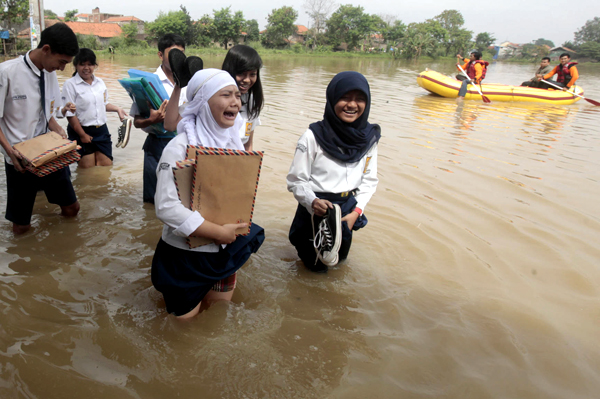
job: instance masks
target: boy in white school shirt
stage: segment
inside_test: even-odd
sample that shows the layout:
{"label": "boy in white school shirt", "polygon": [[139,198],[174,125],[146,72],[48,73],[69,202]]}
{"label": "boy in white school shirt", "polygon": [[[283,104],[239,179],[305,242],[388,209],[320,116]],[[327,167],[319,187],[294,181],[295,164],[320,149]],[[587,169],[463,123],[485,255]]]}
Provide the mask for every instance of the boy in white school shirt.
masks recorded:
{"label": "boy in white school shirt", "polygon": [[60,103],[60,89],[55,71],[64,69],[79,51],[76,35],[65,23],[58,23],[44,30],[38,47],[25,55],[0,64],[0,150],[4,156],[7,190],[6,219],[13,223],[12,227],[14,234],[23,234],[29,230],[36,193],[43,189],[49,202],[60,206],[62,216],[71,217],[76,216],[80,208],[71,182],[68,167],[62,169],[43,177],[39,177],[25,170],[21,163],[21,156],[13,149],[14,145],[50,131],[58,132],[66,138],[64,131],[53,117]]}
{"label": "boy in white school shirt", "polygon": [[[157,181],[156,170],[161,156],[164,149],[171,139],[176,136],[177,132],[167,132],[157,136],[149,126],[164,121],[168,100],[166,100],[158,110],[151,109],[149,117],[144,117],[140,115],[137,105],[133,103],[129,114],[134,117],[134,126],[145,131],[148,135],[143,146],[144,154],[143,181],[143,202],[154,204],[154,198],[156,190]],[[185,41],[181,36],[174,34],[166,34],[158,40],[158,55],[161,60],[161,64],[154,73],[159,76],[168,95],[171,96],[174,88],[175,83],[169,63],[168,56],[170,49],[176,49],[185,52]],[[179,106],[183,104],[186,98],[186,89],[182,87]]]}

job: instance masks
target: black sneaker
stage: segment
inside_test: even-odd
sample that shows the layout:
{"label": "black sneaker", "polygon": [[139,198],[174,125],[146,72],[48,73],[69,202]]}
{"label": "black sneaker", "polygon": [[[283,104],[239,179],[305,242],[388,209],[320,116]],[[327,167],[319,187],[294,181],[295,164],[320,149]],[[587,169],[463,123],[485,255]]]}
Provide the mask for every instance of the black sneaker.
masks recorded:
{"label": "black sneaker", "polygon": [[[333,204],[333,209],[329,209],[324,217],[320,218],[314,215],[312,216],[313,234],[314,240],[313,244],[317,254],[317,259],[327,266],[335,266],[339,260],[338,254],[341,243],[342,230],[341,227],[341,210],[338,204]],[[315,223],[319,223],[318,224],[315,232]],[[319,222],[314,219],[321,219]]]}
{"label": "black sneaker", "polygon": [[122,125],[119,127],[118,132],[118,141],[116,145],[116,147],[125,148],[128,143],[130,135],[130,132],[132,124],[132,119],[130,118],[125,118],[123,121]]}
{"label": "black sneaker", "polygon": [[171,69],[175,83],[179,85],[180,88],[186,87],[188,83],[191,78],[187,65],[185,64],[186,58],[185,54],[179,49],[170,49],[168,56],[169,65]]}
{"label": "black sneaker", "polygon": [[200,57],[194,56],[190,56],[186,58],[185,62],[185,66],[187,67],[190,77],[190,80],[194,75],[195,73],[203,69],[203,61]]}

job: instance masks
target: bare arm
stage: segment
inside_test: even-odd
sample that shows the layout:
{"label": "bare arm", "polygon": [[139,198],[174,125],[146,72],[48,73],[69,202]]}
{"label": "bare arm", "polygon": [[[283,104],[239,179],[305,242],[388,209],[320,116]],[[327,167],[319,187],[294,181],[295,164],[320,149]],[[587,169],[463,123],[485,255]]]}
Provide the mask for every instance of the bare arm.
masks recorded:
{"label": "bare arm", "polygon": [[115,105],[109,103],[107,104],[106,105],[106,111],[109,112],[117,112],[120,119],[122,122],[127,116],[127,114],[125,110]]}
{"label": "bare arm", "polygon": [[67,136],[64,130],[58,123],[54,117],[51,117],[49,121],[48,122],[48,127],[50,130],[60,134],[63,138],[67,138]]}
{"label": "bare arm", "polygon": [[166,109],[164,121],[164,127],[166,130],[171,132],[177,130],[177,125],[181,119],[181,117],[179,114],[179,105],[178,107],[181,91],[181,89],[178,84],[176,84],[173,91]]}
{"label": "bare arm", "polygon": [[165,118],[165,110],[169,100],[165,100],[161,105],[158,110],[150,109],[150,115],[147,119],[137,114],[134,119],[134,126],[137,128],[142,129],[150,126],[157,123],[163,122]]}
{"label": "bare arm", "polygon": [[75,116],[70,116],[72,117],[67,117],[68,121],[69,124],[74,131],[78,134],[81,139],[82,144],[83,143],[91,143],[93,138],[84,131],[80,123],[79,119]]}
{"label": "bare arm", "polygon": [[209,238],[217,244],[229,244],[235,241],[236,237],[235,232],[238,229],[247,227],[247,223],[230,224],[220,225],[205,220],[191,235],[192,236]]}

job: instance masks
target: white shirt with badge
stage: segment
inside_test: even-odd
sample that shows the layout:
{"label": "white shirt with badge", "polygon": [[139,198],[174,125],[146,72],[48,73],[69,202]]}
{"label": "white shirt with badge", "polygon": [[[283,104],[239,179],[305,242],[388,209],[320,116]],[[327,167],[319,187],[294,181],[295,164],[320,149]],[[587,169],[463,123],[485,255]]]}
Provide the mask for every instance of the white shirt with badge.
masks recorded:
{"label": "white shirt with badge", "polygon": [[251,134],[257,126],[262,125],[259,117],[252,119],[248,119],[249,111],[249,104],[251,100],[251,97],[249,93],[245,93],[241,95],[242,107],[240,113],[245,122],[242,126],[240,130],[240,139],[244,145],[248,142]]}
{"label": "white shirt with badge", "polygon": [[213,243],[190,249],[185,239],[191,234],[203,223],[204,219],[199,212],[188,209],[180,202],[172,168],[176,166],[177,161],[185,160],[188,142],[187,134],[179,134],[172,139],[164,149],[157,168],[157,184],[155,196],[155,209],[157,217],[164,223],[162,239],[170,245],[182,249],[198,252],[218,252],[219,246]]}
{"label": "white shirt with badge", "polygon": [[[28,53],[0,64],[0,128],[11,146],[42,134],[46,133],[47,122],[53,117],[59,107],[60,99],[60,88],[55,72],[40,71],[31,60]],[[39,82],[40,73],[44,73],[45,85],[45,116],[42,109]],[[3,154],[7,163],[12,164],[10,157],[6,153],[4,148],[0,146],[0,150]]]}
{"label": "white shirt with badge", "polygon": [[108,93],[107,88],[103,80],[95,76],[91,84],[88,83],[81,78],[79,73],[66,81],[63,86],[62,93],[62,105],[72,101],[76,106],[76,113],[68,111],[65,116],[68,117],[76,116],[82,126],[103,126],[107,121],[106,106],[108,103]]}
{"label": "white shirt with badge", "polygon": [[367,204],[376,190],[378,182],[377,171],[377,143],[358,162],[348,163],[337,160],[326,153],[317,142],[312,131],[308,129],[298,140],[294,158],[287,177],[287,189],[293,193],[296,200],[312,214],[312,203],[317,197],[314,192],[341,193],[357,189],[355,196],[357,203],[357,207],[364,211]]}
{"label": "white shirt with badge", "polygon": [[[160,79],[167,94],[170,98],[174,89],[174,85],[168,78],[164,72],[160,64],[155,72],[155,73]],[[178,106],[181,106],[187,102],[186,93],[186,87],[181,88],[179,102]],[[130,116],[134,117],[141,114],[139,110],[136,103],[134,102],[131,107],[130,112]],[[150,126],[141,130],[153,134],[154,132]]]}

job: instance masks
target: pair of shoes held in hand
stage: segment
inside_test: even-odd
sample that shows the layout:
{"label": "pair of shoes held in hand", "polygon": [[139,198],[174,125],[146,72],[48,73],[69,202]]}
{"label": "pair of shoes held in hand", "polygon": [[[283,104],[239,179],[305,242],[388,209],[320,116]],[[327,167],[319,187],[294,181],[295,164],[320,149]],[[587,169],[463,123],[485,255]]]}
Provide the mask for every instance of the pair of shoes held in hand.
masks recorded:
{"label": "pair of shoes held in hand", "polygon": [[314,239],[313,243],[317,256],[315,264],[320,260],[325,266],[334,266],[338,263],[339,259],[338,253],[340,248],[342,235],[341,222],[341,210],[338,204],[333,204],[333,209],[328,209],[326,214],[322,218],[314,215],[312,217],[313,235]]}
{"label": "pair of shoes held in hand", "polygon": [[196,72],[203,69],[203,62],[200,57],[194,56],[186,57],[184,53],[179,49],[173,48],[168,52],[168,61],[176,84],[181,88],[186,87],[189,81]]}

